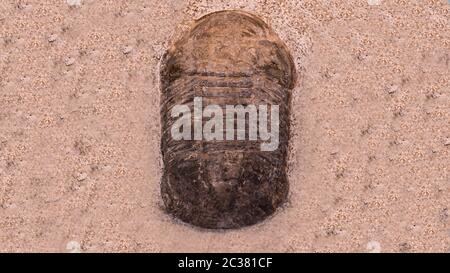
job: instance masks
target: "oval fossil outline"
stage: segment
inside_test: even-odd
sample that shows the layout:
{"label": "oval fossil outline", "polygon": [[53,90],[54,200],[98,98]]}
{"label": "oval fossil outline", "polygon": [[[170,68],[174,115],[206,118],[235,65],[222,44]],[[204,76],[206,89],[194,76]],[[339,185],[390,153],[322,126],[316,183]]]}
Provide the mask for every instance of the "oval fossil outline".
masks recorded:
{"label": "oval fossil outline", "polygon": [[[206,228],[237,228],[258,223],[274,213],[277,208],[286,200],[289,187],[287,179],[287,154],[289,135],[290,98],[296,79],[295,65],[286,46],[269,26],[257,16],[244,11],[226,10],[211,13],[199,18],[190,29],[169,47],[161,61],[160,77],[161,83],[161,120],[162,124],[161,149],[164,164],[163,177],[161,183],[161,193],[167,212],[187,223]],[[175,104],[187,104],[192,110],[194,97],[204,97],[205,105],[214,104],[224,105],[229,103],[237,105],[260,104],[280,105],[279,148],[273,152],[262,152],[250,141],[207,142],[203,140],[173,141],[170,136],[170,127],[174,122],[169,113]]]}

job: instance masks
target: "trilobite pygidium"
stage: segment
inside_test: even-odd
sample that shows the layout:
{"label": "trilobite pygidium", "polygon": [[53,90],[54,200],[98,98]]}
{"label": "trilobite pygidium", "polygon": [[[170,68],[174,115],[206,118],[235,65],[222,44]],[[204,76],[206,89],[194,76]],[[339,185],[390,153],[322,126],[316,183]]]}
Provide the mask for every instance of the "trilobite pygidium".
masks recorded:
{"label": "trilobite pygidium", "polygon": [[[288,139],[289,135],[290,91],[294,86],[295,76],[295,67],[288,51],[283,43],[268,25],[254,15],[238,11],[222,11],[209,14],[197,20],[191,30],[169,48],[161,62],[161,104],[162,134],[161,145],[164,167],[164,172],[161,185],[161,193],[167,211],[179,219],[197,226],[209,228],[235,228],[255,224],[272,214],[281,203],[286,199],[289,187],[286,175]],[[176,105],[183,104],[193,108],[194,97],[203,97],[203,108],[210,104],[223,105],[279,105],[279,147],[274,151],[260,151],[261,140],[254,141],[230,140],[219,141],[191,140],[174,140],[171,135],[171,127],[175,118],[171,116],[171,109]]]}

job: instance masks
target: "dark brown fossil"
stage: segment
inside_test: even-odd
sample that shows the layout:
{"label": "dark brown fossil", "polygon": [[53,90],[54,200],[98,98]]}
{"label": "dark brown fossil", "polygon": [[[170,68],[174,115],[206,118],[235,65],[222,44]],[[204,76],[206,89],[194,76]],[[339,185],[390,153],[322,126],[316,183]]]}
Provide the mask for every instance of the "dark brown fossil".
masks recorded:
{"label": "dark brown fossil", "polygon": [[[242,11],[222,11],[209,14],[197,20],[191,30],[169,48],[163,58],[161,66],[161,85],[162,89],[161,106],[162,130],[161,146],[164,165],[164,172],[161,185],[162,197],[168,212],[183,221],[205,228],[235,228],[251,225],[263,220],[274,212],[286,199],[289,187],[286,174],[289,131],[290,93],[295,81],[295,67],[287,48],[269,26],[256,16]],[[260,151],[261,140],[208,141],[204,140],[174,140],[171,135],[171,127],[175,119],[171,115],[172,108],[176,105],[188,105],[192,111],[194,97],[203,97],[203,107],[212,104],[223,106],[228,105],[279,105],[279,147],[274,151]]]}

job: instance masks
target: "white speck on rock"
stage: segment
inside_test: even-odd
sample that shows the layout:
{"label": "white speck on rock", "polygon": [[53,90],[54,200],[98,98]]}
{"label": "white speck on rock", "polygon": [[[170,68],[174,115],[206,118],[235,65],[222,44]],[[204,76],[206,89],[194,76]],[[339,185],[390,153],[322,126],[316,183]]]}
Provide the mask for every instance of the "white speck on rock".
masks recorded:
{"label": "white speck on rock", "polygon": [[72,7],[75,6],[80,6],[81,4],[81,0],[66,0],[67,4]]}
{"label": "white speck on rock", "polygon": [[69,241],[66,246],[66,250],[67,250],[71,253],[81,253],[81,246],[79,242],[75,241]]}
{"label": "white speck on rock", "polygon": [[381,0],[369,0],[367,1],[369,5],[373,6],[374,5],[380,5],[381,4]]}
{"label": "white speck on rock", "polygon": [[381,246],[379,242],[375,241],[370,241],[369,243],[368,241],[366,248],[369,252],[370,253],[380,253],[381,251]]}

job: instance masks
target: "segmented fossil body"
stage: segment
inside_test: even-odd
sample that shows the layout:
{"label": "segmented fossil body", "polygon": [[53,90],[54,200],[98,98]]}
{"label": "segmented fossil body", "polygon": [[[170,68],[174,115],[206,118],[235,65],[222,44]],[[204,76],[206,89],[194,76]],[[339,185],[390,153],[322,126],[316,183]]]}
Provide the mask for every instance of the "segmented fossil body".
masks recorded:
{"label": "segmented fossil body", "polygon": [[[235,228],[255,224],[272,214],[286,199],[289,187],[286,174],[289,131],[290,89],[294,87],[295,75],[295,67],[286,47],[270,27],[257,17],[248,13],[237,11],[223,11],[209,14],[197,20],[191,30],[169,48],[162,61],[161,68],[161,106],[162,132],[161,147],[164,165],[164,172],[161,184],[161,193],[167,211],[183,221],[205,228]],[[171,135],[171,127],[176,119],[170,115],[174,105],[188,105],[192,110],[195,97],[203,97],[203,107],[210,105],[279,105],[279,147],[273,151],[261,151],[260,146],[262,140],[175,140]]]}

